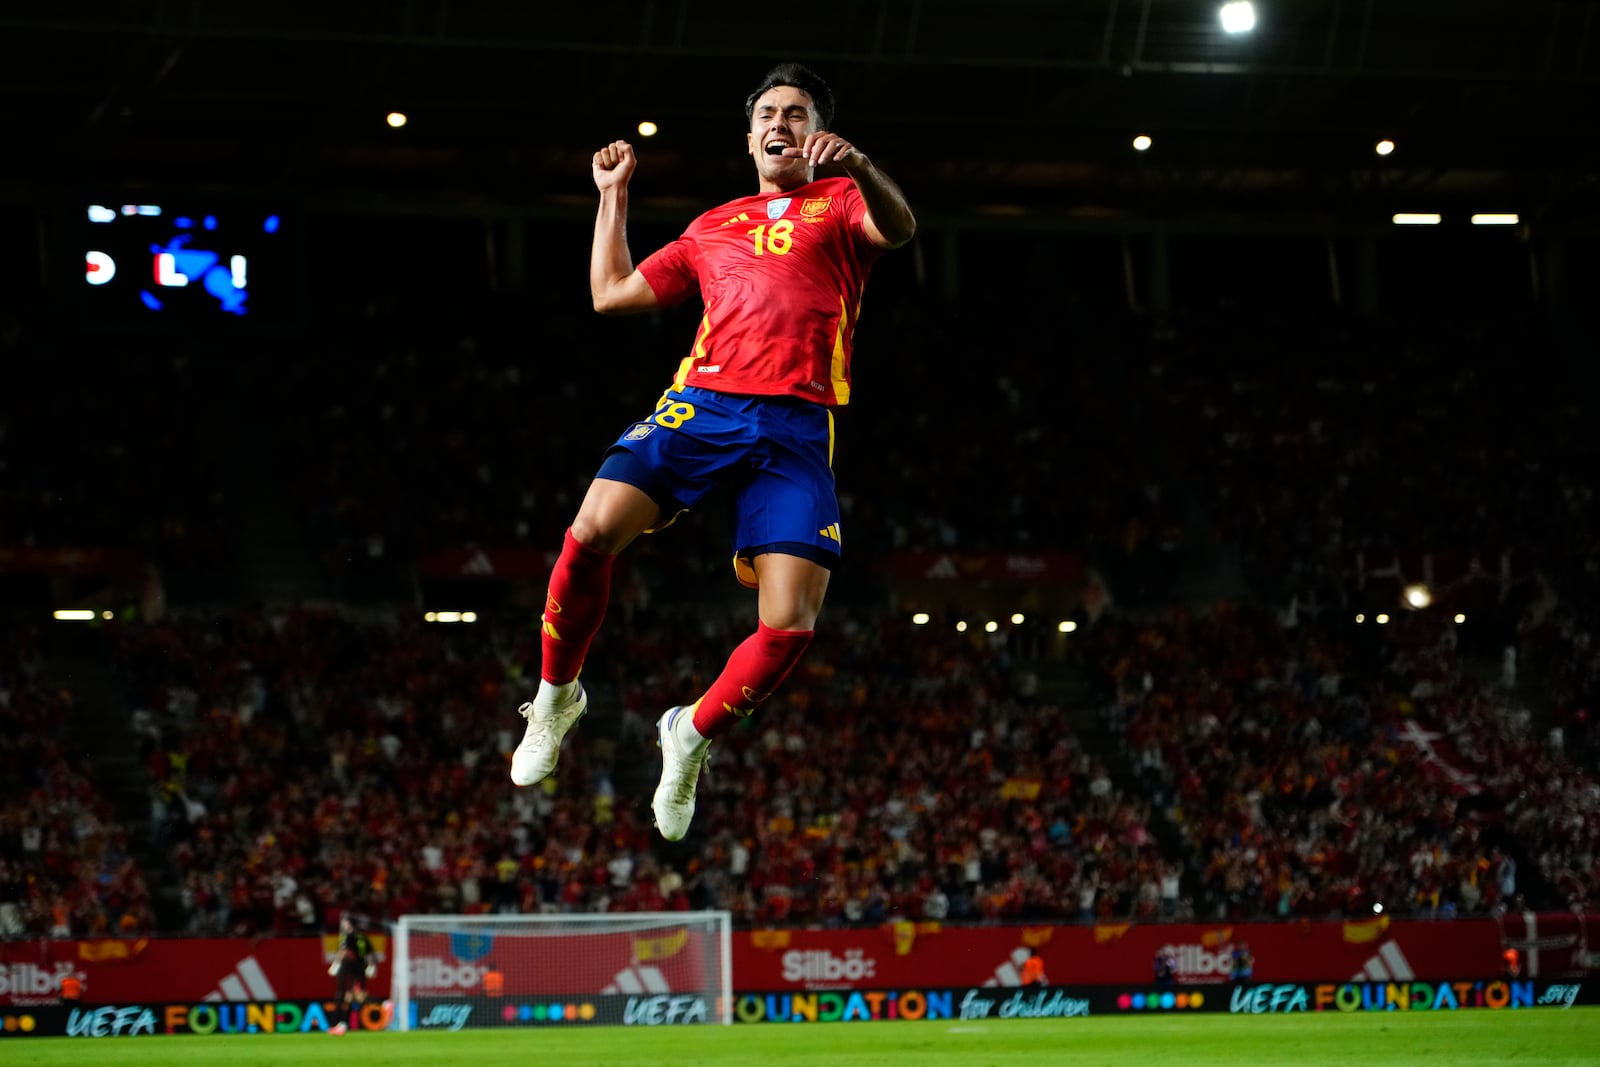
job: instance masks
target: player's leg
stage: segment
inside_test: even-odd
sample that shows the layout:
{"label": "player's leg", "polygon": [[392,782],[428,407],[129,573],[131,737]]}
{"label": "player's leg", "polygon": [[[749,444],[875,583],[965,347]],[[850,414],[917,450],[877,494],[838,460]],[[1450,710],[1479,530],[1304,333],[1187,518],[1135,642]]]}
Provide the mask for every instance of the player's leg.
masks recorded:
{"label": "player's leg", "polygon": [[550,583],[542,625],[541,683],[535,699],[518,710],[529,720],[528,731],[513,758],[512,779],[518,786],[536,783],[554,771],[562,738],[587,708],[587,699],[577,678],[608,603],[611,567],[616,556],[641,534],[667,526],[683,510],[693,506],[741,454],[742,444],[755,434],[740,410],[727,408],[716,396],[692,389],[669,391],[650,417],[632,425],[610,448],[567,534]]}
{"label": "player's leg", "polygon": [[770,551],[755,557],[752,564],[758,583],[758,621],[756,631],[734,650],[724,669],[696,704],[693,718],[696,731],[706,739],[715,738],[752,713],[779,687],[809,645],[830,577],[830,570],[811,559]]}
{"label": "player's leg", "polygon": [[550,579],[541,625],[541,680],[535,698],[518,710],[529,721],[523,739],[513,754],[511,776],[516,786],[532,785],[551,775],[557,765],[562,739],[587,710],[587,698],[578,677],[590,645],[603,620],[609,600],[611,570],[617,554],[659,519],[661,508],[649,494],[630,483],[598,476],[591,484],[567,533]]}
{"label": "player's leg", "polygon": [[552,572],[542,619],[541,678],[557,687],[572,682],[578,677],[592,639],[598,631],[608,605],[611,569],[618,554],[659,519],[661,507],[645,492],[635,485],[601,476],[593,481],[564,539],[562,551]]}
{"label": "player's leg", "polygon": [[658,723],[658,737],[663,753],[663,772],[652,806],[658,828],[669,841],[682,838],[692,818],[697,779],[711,741],[751,714],[782,684],[809,645],[841,542],[838,507],[831,471],[831,417],[824,408],[778,405],[761,413],[761,465],[737,495],[736,572],[742,581],[759,589],[757,630],[734,650],[719,676],[695,704],[669,710]]}
{"label": "player's leg", "polygon": [[697,782],[712,740],[755,712],[782,684],[808,647],[830,576],[829,569],[812,560],[775,552],[753,556],[753,570],[759,584],[758,629],[733,650],[720,675],[695,704],[671,709],[658,721],[658,740],[663,754],[663,773],[651,803],[657,827],[667,840],[679,840],[686,834],[694,813]]}
{"label": "player's leg", "polygon": [[337,979],[337,997],[342,1007],[347,1011],[350,1007],[353,985],[353,980],[346,968],[341,965]]}

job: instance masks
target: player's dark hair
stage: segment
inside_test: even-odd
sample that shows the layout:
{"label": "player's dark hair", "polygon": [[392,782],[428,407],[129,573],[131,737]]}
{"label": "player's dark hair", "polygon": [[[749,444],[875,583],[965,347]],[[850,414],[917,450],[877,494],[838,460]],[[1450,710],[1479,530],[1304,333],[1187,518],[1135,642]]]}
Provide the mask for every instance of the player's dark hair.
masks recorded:
{"label": "player's dark hair", "polygon": [[820,75],[799,63],[787,62],[775,66],[766,74],[761,83],[747,98],[744,106],[747,123],[751,122],[757,100],[770,89],[779,86],[791,86],[805,92],[810,96],[818,129],[826,130],[831,128],[835,104],[832,91]]}

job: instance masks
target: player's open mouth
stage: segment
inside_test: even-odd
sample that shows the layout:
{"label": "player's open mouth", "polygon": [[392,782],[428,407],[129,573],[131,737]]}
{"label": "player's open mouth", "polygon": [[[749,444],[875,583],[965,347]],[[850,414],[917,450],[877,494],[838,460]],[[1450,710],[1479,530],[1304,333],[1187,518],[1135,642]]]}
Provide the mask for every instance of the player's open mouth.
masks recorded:
{"label": "player's open mouth", "polygon": [[774,156],[781,155],[786,148],[789,147],[786,143],[780,142],[773,142],[766,145],[764,151],[769,155]]}

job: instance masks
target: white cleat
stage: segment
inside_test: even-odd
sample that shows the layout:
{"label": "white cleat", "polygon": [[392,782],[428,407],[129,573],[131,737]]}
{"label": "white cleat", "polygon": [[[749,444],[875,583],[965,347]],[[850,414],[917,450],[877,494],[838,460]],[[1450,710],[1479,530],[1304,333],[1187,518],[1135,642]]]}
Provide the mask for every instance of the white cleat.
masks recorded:
{"label": "white cleat", "polygon": [[[538,698],[519,707],[518,713],[528,720],[525,735],[512,756],[511,779],[519,787],[531,786],[543,780],[554,772],[559,758],[562,739],[584,714],[587,707],[587,696],[581,685],[575,682],[569,696],[563,701],[542,701]],[[545,695],[542,686],[540,697]]]}
{"label": "white cleat", "polygon": [[658,745],[662,751],[663,766],[661,780],[653,796],[652,807],[656,826],[667,841],[679,841],[686,835],[695,810],[695,796],[699,775],[708,758],[709,741],[695,747],[682,741],[674,727],[682,714],[692,714],[691,707],[682,706],[669,709],[658,721]]}

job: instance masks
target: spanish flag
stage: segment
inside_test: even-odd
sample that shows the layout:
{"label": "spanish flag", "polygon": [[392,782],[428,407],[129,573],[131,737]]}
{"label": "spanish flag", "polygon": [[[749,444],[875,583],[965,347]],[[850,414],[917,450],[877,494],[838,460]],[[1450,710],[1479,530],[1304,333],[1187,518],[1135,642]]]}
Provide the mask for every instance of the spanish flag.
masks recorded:
{"label": "spanish flag", "polygon": [[1101,923],[1094,926],[1094,939],[1096,944],[1105,944],[1118,941],[1124,936],[1131,927],[1132,923]]}
{"label": "spanish flag", "polygon": [[760,950],[775,951],[788,948],[791,942],[791,933],[787,930],[754,930],[750,935],[752,947]]}
{"label": "spanish flag", "polygon": [[1342,935],[1345,943],[1367,943],[1377,939],[1388,929],[1389,921],[1388,916],[1381,916],[1368,920],[1346,921],[1343,925]]}
{"label": "spanish flag", "polygon": [[1036,948],[1051,941],[1055,928],[1047,925],[1042,927],[1025,927],[1021,932],[1020,944],[1030,948]]}
{"label": "spanish flag", "polygon": [[101,939],[80,941],[76,944],[79,961],[90,962],[128,961],[139,957],[148,945],[148,939],[141,938],[133,941],[118,939]]}

